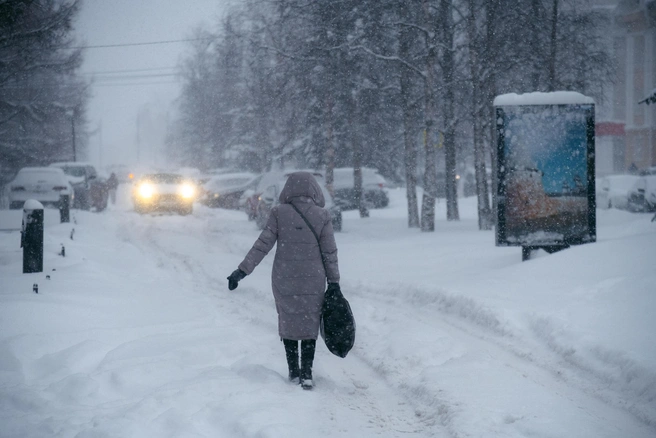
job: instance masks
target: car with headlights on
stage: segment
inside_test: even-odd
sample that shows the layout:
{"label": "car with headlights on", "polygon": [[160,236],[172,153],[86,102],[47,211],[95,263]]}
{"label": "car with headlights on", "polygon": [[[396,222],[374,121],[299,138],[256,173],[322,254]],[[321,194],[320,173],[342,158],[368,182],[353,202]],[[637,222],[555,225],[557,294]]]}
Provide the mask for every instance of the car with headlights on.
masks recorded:
{"label": "car with headlights on", "polygon": [[134,210],[140,214],[158,211],[170,211],[177,212],[183,215],[191,214],[193,210],[193,202],[195,201],[197,193],[197,187],[190,179],[180,174],[172,173],[153,173],[142,175],[134,186],[133,193]]}
{"label": "car with headlights on", "polygon": [[14,180],[9,183],[9,203],[10,209],[21,209],[27,199],[32,199],[37,200],[45,206],[54,206],[60,209],[70,209],[74,201],[74,190],[72,185],[65,174],[62,169],[49,167],[27,167],[19,170]]}

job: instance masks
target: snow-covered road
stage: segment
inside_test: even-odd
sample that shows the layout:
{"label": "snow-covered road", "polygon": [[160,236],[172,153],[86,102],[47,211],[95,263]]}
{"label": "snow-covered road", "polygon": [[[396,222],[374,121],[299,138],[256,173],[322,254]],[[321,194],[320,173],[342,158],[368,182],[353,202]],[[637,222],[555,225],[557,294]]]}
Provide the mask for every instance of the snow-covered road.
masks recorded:
{"label": "snow-covered road", "polygon": [[[391,208],[373,211],[368,220],[346,212],[343,232],[337,235],[343,289],[356,315],[358,330],[356,346],[346,359],[338,359],[320,344],[315,361],[316,389],[309,393],[287,383],[283,346],[277,336],[275,309],[270,291],[271,255],[231,293],[224,278],[235,268],[259,234],[243,213],[198,207],[191,217],[138,215],[125,202],[104,214],[76,213],[77,224],[58,224],[51,217],[46,236],[46,269],[53,278],[44,281],[45,274],[20,274],[20,253],[11,234],[0,234],[0,425],[0,436],[126,436],[325,437],[331,436],[558,437],[652,437],[656,435],[656,355],[654,339],[656,227],[647,216],[613,211],[599,211],[599,242],[522,263],[518,248],[495,248],[493,233],[476,231],[474,199],[461,200],[461,222],[438,221],[435,234],[407,229],[402,191],[393,191]],[[62,242],[66,245],[67,258],[55,256]],[[40,295],[31,294],[31,284],[39,281]],[[67,238],[74,226],[75,240]]]}

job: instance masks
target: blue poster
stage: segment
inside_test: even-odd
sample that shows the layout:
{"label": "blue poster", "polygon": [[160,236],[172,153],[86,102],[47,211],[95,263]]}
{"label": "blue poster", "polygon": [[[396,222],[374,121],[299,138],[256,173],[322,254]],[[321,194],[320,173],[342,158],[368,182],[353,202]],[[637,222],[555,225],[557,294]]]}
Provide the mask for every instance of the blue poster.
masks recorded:
{"label": "blue poster", "polygon": [[594,104],[557,104],[521,105],[497,106],[498,160],[497,185],[497,245],[545,246],[563,246],[594,241],[596,231],[594,212],[594,133],[589,127],[594,125]]}

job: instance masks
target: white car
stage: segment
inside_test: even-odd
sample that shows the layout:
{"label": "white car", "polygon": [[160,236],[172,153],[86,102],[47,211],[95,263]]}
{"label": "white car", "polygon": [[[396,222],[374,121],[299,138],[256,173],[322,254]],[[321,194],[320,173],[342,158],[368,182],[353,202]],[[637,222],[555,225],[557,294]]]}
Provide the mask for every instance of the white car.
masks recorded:
{"label": "white car", "polygon": [[256,178],[257,174],[241,172],[242,173],[228,173],[211,177],[209,180],[202,185],[203,194],[200,198],[201,203],[213,208],[239,209],[240,205],[240,200],[244,192],[249,189],[254,189],[259,182]]}
{"label": "white car", "polygon": [[286,171],[273,171],[263,174],[251,198],[253,203],[253,216],[259,229],[264,229],[270,213],[271,209],[279,204],[279,196],[290,174],[299,171],[306,171],[312,173],[322,189],[325,200],[325,208],[330,212],[334,231],[339,232],[342,228],[342,212],[340,207],[334,202],[333,198],[327,190],[324,178],[322,173],[312,170],[288,170]]}
{"label": "white car", "polygon": [[596,203],[599,208],[613,208],[629,210],[629,199],[631,191],[633,190],[640,178],[638,175],[610,175],[597,180],[596,188]]}
{"label": "white car", "polygon": [[[9,201],[10,209],[21,209],[27,199],[32,199],[37,200],[45,206],[50,205],[59,208],[72,207],[74,199],[74,193],[73,188],[63,170],[59,168],[47,167],[27,167],[20,170],[13,181],[9,185]],[[63,204],[67,201],[67,205]]]}
{"label": "white car", "polygon": [[638,212],[652,212],[656,211],[656,171],[655,173],[642,175],[629,194],[629,209]]}
{"label": "white car", "polygon": [[[389,202],[389,198],[387,190],[387,183],[384,177],[379,174],[376,169],[368,168],[362,168],[362,187],[365,203],[368,208],[383,208],[388,206]],[[352,210],[358,208],[355,197],[354,180],[354,168],[335,168],[333,172],[334,181],[333,186],[336,201],[343,210]]]}
{"label": "white car", "polygon": [[80,208],[84,210],[89,210],[93,207],[98,212],[103,211],[107,206],[109,193],[107,188],[106,179],[102,177],[98,173],[93,165],[89,163],[79,162],[58,162],[50,164],[50,167],[58,168],[62,169],[71,183],[75,192],[75,199],[74,208]]}

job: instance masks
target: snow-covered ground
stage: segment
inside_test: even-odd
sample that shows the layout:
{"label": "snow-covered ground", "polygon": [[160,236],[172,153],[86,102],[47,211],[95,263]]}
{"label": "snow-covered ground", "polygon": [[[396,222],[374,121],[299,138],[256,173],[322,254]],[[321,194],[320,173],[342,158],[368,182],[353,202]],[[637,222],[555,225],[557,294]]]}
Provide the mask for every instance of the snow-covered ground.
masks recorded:
{"label": "snow-covered ground", "polygon": [[[314,370],[316,389],[308,392],[287,382],[284,349],[277,335],[275,310],[269,286],[273,253],[231,293],[226,281],[259,234],[243,213],[197,206],[193,216],[140,216],[132,211],[123,186],[118,205],[100,214],[74,211],[75,223],[60,224],[57,210],[46,210],[44,273],[23,274],[19,232],[0,231],[0,436],[5,437],[448,437],[656,437],[656,224],[649,215],[612,210],[598,210],[598,242],[521,262],[520,248],[495,248],[493,233],[477,231],[474,198],[460,199],[461,222],[445,222],[444,203],[438,204],[437,232],[427,234],[407,227],[403,189],[392,191],[390,208],[372,211],[369,219],[360,219],[354,211],[344,214],[344,232],[337,234],[343,290],[355,313],[358,328],[356,346],[345,360],[331,355],[319,340]],[[22,212],[0,210],[0,229],[19,228]],[[58,256],[63,244],[67,257]]]}

